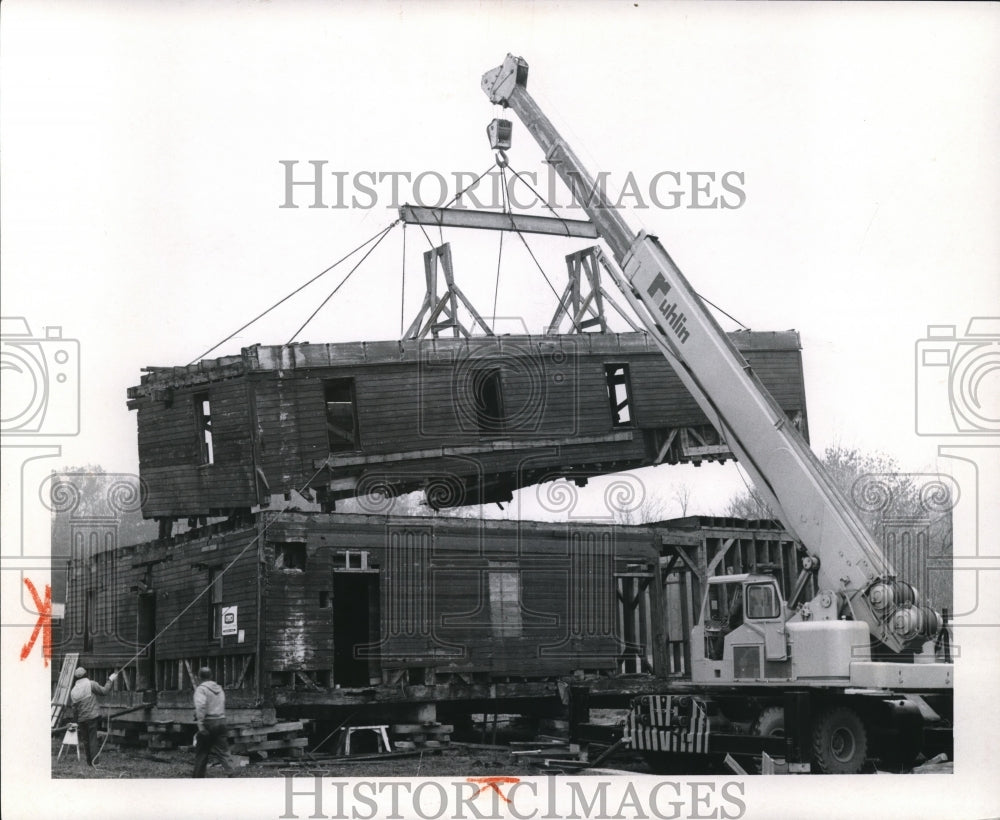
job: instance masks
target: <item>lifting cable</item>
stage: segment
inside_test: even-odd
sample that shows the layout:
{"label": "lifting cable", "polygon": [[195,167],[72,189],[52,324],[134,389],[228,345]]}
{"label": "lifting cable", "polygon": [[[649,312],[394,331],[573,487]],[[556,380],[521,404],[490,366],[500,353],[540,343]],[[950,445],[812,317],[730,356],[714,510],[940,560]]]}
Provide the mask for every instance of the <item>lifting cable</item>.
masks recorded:
{"label": "lifting cable", "polygon": [[[498,253],[491,326],[494,332],[496,331],[496,314],[503,247],[504,231],[499,231],[499,238]],[[502,183],[501,190],[501,208],[504,213],[509,213],[510,209],[504,171],[507,166],[506,156],[501,150],[497,155],[496,167],[500,170]]]}
{"label": "lifting cable", "polygon": [[402,260],[401,291],[400,328],[400,338],[402,339],[404,331],[405,305],[405,286],[406,264],[406,238],[407,234],[406,230],[407,226],[404,222],[402,232]]}
{"label": "lifting cable", "polygon": [[312,320],[318,313],[340,289],[361,265],[379,245],[393,228],[403,220],[397,219],[385,228],[381,232],[374,244],[368,249],[364,255],[344,277],[331,292],[292,335],[286,343],[286,345],[290,345],[301,332]]}
{"label": "lifting cable", "polygon": [[496,314],[498,294],[503,246],[504,231],[499,231],[499,240],[497,264],[492,314],[491,327],[494,333],[496,332]]}
{"label": "lifting cable", "polygon": [[[569,236],[569,230],[565,221],[558,213],[519,172],[512,168],[511,171],[536,197],[563,225]],[[725,310],[696,291],[693,292],[704,302],[731,320],[744,329],[749,331],[750,328]]]}
{"label": "lifting cable", "polygon": [[375,234],[363,242],[338,260],[285,296],[239,328],[191,361],[188,365],[194,364],[233,338],[254,323],[327,273],[331,271],[363,248],[385,231],[391,229],[396,223],[394,222],[385,229],[381,229]]}
{"label": "lifting cable", "polygon": [[692,290],[698,298],[724,315],[740,326],[745,330],[749,331],[752,329],[737,319],[729,313],[699,293],[692,288]]}
{"label": "lifting cable", "polygon": [[[556,298],[557,303],[562,304],[562,300],[559,294],[555,289],[522,233],[518,228],[512,214],[508,198],[504,195],[505,211],[511,218],[511,229],[516,233],[544,279]],[[500,163],[498,162],[501,172],[501,180],[503,185],[503,189],[506,193],[507,185],[506,168],[509,167],[504,154]],[[516,177],[521,178],[518,174],[512,170]]]}
{"label": "lifting cable", "polygon": [[[449,200],[443,206],[426,209],[432,211],[437,210],[442,211],[448,208],[458,200],[462,195],[470,190],[474,187],[488,174],[495,168],[499,167],[499,163],[495,163],[480,174],[468,185],[461,189]],[[417,222],[418,225],[426,238],[431,249],[436,247],[421,222]],[[443,220],[438,216],[437,223],[439,230],[440,243],[444,245],[443,234]]]}

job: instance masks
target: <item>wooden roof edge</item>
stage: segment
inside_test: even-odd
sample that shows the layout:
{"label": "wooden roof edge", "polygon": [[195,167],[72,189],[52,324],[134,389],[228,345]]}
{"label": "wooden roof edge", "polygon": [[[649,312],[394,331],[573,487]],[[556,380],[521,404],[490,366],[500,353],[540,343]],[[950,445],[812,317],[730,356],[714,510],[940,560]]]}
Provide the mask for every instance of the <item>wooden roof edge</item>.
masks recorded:
{"label": "wooden roof edge", "polygon": [[[255,345],[241,349],[241,354],[203,360],[186,366],[163,367],[152,366],[143,369],[140,385],[128,388],[128,399],[136,400],[150,396],[154,389],[196,386],[239,376],[255,371],[276,371],[370,364],[413,363],[433,354],[452,355],[456,352],[496,348],[498,355],[503,355],[505,345],[516,349],[531,347],[544,355],[558,349],[589,354],[658,352],[645,333],[606,333],[477,336],[468,338],[317,343],[306,342],[289,345]],[[801,350],[798,331],[752,331],[742,330],[728,334],[738,350],[755,352]]]}
{"label": "wooden roof edge", "polygon": [[653,532],[649,526],[639,525],[625,525],[610,521],[593,520],[557,521],[480,518],[476,517],[392,514],[290,512],[268,511],[267,516],[274,516],[268,530],[286,527],[306,526],[321,520],[325,524],[353,527],[380,522],[386,525],[424,527],[461,534],[487,531],[518,532],[561,537],[578,530],[594,530],[614,528],[617,532],[646,538]]}

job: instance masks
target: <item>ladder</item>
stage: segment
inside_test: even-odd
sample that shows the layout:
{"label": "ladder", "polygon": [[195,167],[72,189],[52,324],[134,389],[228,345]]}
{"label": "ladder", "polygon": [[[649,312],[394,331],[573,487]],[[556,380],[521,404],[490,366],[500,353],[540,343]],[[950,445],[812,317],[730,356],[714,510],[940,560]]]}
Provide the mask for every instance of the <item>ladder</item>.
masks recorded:
{"label": "ladder", "polygon": [[64,658],[59,678],[54,691],[51,703],[51,728],[55,729],[59,722],[68,699],[73,680],[73,675],[78,663],[79,653],[67,653]]}

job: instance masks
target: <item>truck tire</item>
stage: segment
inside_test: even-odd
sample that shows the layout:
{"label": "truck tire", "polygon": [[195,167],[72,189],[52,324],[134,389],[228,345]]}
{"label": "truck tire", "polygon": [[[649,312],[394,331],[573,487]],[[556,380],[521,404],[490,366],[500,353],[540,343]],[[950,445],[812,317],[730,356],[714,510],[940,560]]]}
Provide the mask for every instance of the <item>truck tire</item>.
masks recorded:
{"label": "truck tire", "polygon": [[857,774],[864,764],[867,756],[867,734],[863,721],[853,709],[846,706],[838,706],[821,713],[814,723],[813,730],[813,760],[818,770],[823,773],[834,774]]}
{"label": "truck tire", "polygon": [[784,711],[783,707],[777,706],[770,706],[763,709],[754,722],[751,728],[751,734],[763,737],[784,737],[785,733],[784,722]]}

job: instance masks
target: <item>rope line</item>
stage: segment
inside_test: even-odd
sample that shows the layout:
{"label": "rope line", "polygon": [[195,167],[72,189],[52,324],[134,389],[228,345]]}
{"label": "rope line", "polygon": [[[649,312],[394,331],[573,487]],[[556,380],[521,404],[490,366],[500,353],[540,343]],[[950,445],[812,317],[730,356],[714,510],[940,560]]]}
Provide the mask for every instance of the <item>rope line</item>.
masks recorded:
{"label": "rope line", "polygon": [[383,230],[375,243],[368,249],[364,255],[344,277],[340,282],[312,313],[300,327],[291,336],[286,344],[291,344],[298,335],[312,320],[319,312],[340,289],[360,266],[365,261],[384,239],[388,234],[401,220],[397,219]]}
{"label": "rope line", "polygon": [[378,232],[319,273],[272,305],[242,326],[188,363],[188,366],[197,362],[230,340],[257,321],[317,280],[338,266],[378,237],[384,229],[380,229]]}
{"label": "rope line", "polygon": [[696,291],[695,294],[703,301],[739,325],[744,329],[750,331],[750,328],[723,309]]}
{"label": "rope line", "polygon": [[[182,610],[148,642],[120,667],[119,671],[123,671],[134,662],[164,634],[178,622],[211,588],[212,583],[204,587]],[[218,572],[216,578],[221,578],[242,558],[244,554],[262,538],[273,525],[278,522],[282,515],[290,509],[292,502],[290,499],[283,508],[279,509],[274,518],[264,526],[262,530],[255,535],[225,567]],[[302,486],[297,492],[301,494],[308,489],[310,484],[326,467],[325,462]]]}
{"label": "rope line", "polygon": [[[131,665],[164,634],[178,622],[213,586],[214,582],[207,585],[165,626],[147,643],[141,648],[118,669],[119,674]],[[257,543],[291,506],[292,503],[290,499],[263,528],[240,551],[215,577],[220,579],[238,562],[249,549]],[[107,731],[104,741],[94,758],[95,762],[102,752],[111,732],[111,715],[107,719]],[[326,468],[325,463],[309,478],[298,492],[302,494],[313,480]]]}

